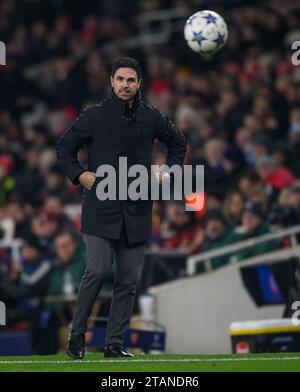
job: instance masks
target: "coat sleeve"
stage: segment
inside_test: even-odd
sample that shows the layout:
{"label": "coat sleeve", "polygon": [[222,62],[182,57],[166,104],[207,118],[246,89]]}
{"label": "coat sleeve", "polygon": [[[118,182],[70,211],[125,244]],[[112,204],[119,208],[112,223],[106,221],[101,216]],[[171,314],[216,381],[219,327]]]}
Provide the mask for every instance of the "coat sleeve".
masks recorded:
{"label": "coat sleeve", "polygon": [[64,171],[66,175],[74,185],[80,184],[78,179],[80,174],[86,170],[80,163],[77,157],[78,152],[82,146],[89,143],[92,137],[91,132],[91,110],[87,109],[80,114],[80,115],[57,141],[56,148],[58,162]]}
{"label": "coat sleeve", "polygon": [[181,131],[177,129],[174,125],[167,117],[167,116],[160,112],[158,112],[159,116],[156,128],[156,138],[160,141],[164,143],[167,149],[166,165],[170,167],[175,164],[182,166],[184,159],[186,151],[187,146],[187,142],[186,138]]}

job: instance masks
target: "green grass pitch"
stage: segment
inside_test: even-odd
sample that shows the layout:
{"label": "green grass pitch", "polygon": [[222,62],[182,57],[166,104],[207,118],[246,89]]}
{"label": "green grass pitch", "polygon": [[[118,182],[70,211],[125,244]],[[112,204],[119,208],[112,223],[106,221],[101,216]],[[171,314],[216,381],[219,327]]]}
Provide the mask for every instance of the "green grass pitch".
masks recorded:
{"label": "green grass pitch", "polygon": [[263,372],[283,372],[287,371],[300,372],[300,353],[286,353],[239,355],[177,355],[173,354],[153,355],[135,355],[135,357],[130,359],[116,358],[117,359],[104,358],[102,353],[87,353],[84,360],[77,361],[73,360],[64,354],[49,356],[30,356],[18,357],[14,356],[8,357],[0,356],[0,372],[36,372],[40,371],[47,372],[154,372]]}

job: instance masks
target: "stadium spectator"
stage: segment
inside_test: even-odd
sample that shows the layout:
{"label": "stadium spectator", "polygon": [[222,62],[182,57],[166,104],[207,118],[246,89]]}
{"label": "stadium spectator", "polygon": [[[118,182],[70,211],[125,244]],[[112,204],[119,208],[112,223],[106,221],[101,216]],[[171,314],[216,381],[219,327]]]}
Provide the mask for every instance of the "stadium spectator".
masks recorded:
{"label": "stadium spectator", "polygon": [[55,237],[55,242],[56,262],[52,273],[48,291],[48,295],[54,295],[73,294],[77,291],[80,280],[83,274],[85,265],[84,260],[85,249],[83,244],[78,243],[78,239],[69,231],[59,233]]}
{"label": "stadium spectator", "polygon": [[234,164],[226,156],[226,145],[222,138],[214,137],[207,140],[204,145],[204,152],[203,150],[204,161],[200,163],[205,164],[205,188],[207,192],[214,191],[216,188],[220,191],[225,193],[229,185],[230,175],[234,169]]}
{"label": "stadium spectator", "polygon": [[7,305],[7,326],[9,327],[21,322],[28,322],[30,327],[33,351],[38,353],[38,349],[40,334],[40,317],[44,301],[44,297],[47,291],[51,272],[52,263],[44,254],[45,249],[35,235],[30,235],[24,242],[21,249],[22,261],[20,268],[16,265],[10,276],[4,276],[0,283],[0,295]]}
{"label": "stadium spectator", "polygon": [[[265,220],[265,216],[262,208],[260,204],[256,204],[251,202],[247,202],[244,207],[242,217],[242,225],[244,230],[243,234],[236,233],[232,240],[233,241],[242,241],[251,238],[257,237],[266,234],[270,232],[268,223]],[[230,254],[229,261],[231,263],[241,261],[273,250],[278,249],[279,245],[275,239],[271,241],[266,241],[246,248],[231,255]]]}
{"label": "stadium spectator", "polygon": [[251,169],[247,169],[239,176],[238,181],[238,188],[242,193],[246,199],[250,199],[249,198],[256,190],[260,189],[263,185],[261,180],[257,173],[253,170]]}
{"label": "stadium spectator", "polygon": [[167,203],[166,210],[166,222],[165,222],[167,234],[162,245],[162,249],[168,249],[185,250],[195,254],[201,250],[203,239],[203,230],[202,225],[196,218],[194,212],[186,212],[182,202],[171,201]]}
{"label": "stadium spectator", "polygon": [[241,224],[241,218],[245,200],[243,194],[238,190],[233,190],[227,194],[226,198],[224,202],[224,213],[227,220],[229,226],[233,227],[237,226]]}
{"label": "stadium spectator", "polygon": [[25,207],[21,202],[16,200],[16,201],[12,200],[6,204],[6,216],[11,219],[14,223],[14,229],[13,238],[25,238],[27,237],[29,232],[30,232],[30,217],[28,213],[26,212]]}
{"label": "stadium spectator", "polygon": [[43,329],[42,338],[40,344],[40,354],[47,354],[56,353],[59,348],[59,334],[60,328],[68,326],[72,316],[72,305],[74,300],[71,295],[76,293],[82,276],[84,272],[85,264],[85,247],[73,233],[66,231],[58,233],[55,237],[55,256],[53,268],[50,279],[47,294],[52,300],[46,304],[43,314]]}
{"label": "stadium spectator", "polygon": [[258,158],[256,162],[256,167],[257,171],[265,186],[270,188],[277,195],[280,190],[287,186],[294,184],[296,180],[295,176],[289,171],[289,169],[283,166],[277,166],[274,160],[271,156],[263,156]]}
{"label": "stadium spectator", "polygon": [[13,239],[15,231],[15,224],[13,220],[6,213],[4,209],[5,208],[0,208],[0,240],[2,240],[7,243],[9,243]]}
{"label": "stadium spectator", "polygon": [[57,233],[60,231],[61,227],[60,216],[50,211],[43,212],[43,210],[40,214],[33,217],[31,229],[34,234],[39,237],[40,241],[48,248],[49,254],[53,254],[54,250],[54,239]]}
{"label": "stadium spectator", "polygon": [[[44,321],[43,342],[41,346],[41,353],[46,354],[56,353],[59,348],[60,331],[66,331],[72,317],[74,299],[72,295],[76,294],[85,268],[85,247],[82,241],[79,241],[77,235],[69,231],[62,231],[55,236],[55,248],[56,256],[53,269],[50,280],[47,294],[49,302],[44,310]],[[114,274],[114,267],[108,280],[103,286],[102,292],[108,292],[112,290]]]}
{"label": "stadium spectator", "polygon": [[[220,248],[234,242],[235,240],[232,230],[228,225],[228,223],[224,215],[220,209],[210,209],[205,215],[205,224],[204,228],[205,232],[205,239],[203,247],[203,251],[209,251],[215,249]],[[216,256],[211,259],[211,265],[213,269],[218,268],[229,263],[229,258],[227,254],[222,256]],[[198,263],[196,271],[199,272],[203,272],[203,264]]]}

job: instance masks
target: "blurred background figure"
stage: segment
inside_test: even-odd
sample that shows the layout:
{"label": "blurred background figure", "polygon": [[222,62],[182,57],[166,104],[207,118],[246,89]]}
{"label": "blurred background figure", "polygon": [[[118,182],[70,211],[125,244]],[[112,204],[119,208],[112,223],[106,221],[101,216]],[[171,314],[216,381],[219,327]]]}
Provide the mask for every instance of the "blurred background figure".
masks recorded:
{"label": "blurred background figure", "polygon": [[[59,333],[64,331],[63,327],[67,328],[72,318],[72,305],[74,301],[73,295],[77,293],[79,284],[85,268],[85,248],[83,244],[74,233],[67,231],[58,233],[55,237],[54,242],[55,256],[53,264],[53,269],[51,275],[47,292],[47,296],[55,300],[46,305],[43,314],[43,341],[40,348],[40,354],[52,354],[57,352],[59,348]],[[64,301],[64,296],[66,296],[67,301]],[[73,302],[68,302],[69,298]]]}
{"label": "blurred background figure", "polygon": [[8,306],[7,317],[7,326],[14,326],[21,323],[28,323],[31,332],[32,346],[34,352],[39,353],[40,335],[40,318],[44,303],[44,298],[47,292],[52,266],[52,261],[45,257],[45,249],[40,242],[38,237],[34,235],[30,235],[24,242],[21,249],[21,257],[22,263],[19,267],[15,266],[12,267],[9,274],[1,277],[0,286],[0,296]]}

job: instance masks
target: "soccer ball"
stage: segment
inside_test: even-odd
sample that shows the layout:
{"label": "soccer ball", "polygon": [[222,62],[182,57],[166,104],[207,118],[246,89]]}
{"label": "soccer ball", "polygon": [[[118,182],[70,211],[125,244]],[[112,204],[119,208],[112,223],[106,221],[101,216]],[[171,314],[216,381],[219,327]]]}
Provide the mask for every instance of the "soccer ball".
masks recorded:
{"label": "soccer ball", "polygon": [[213,11],[208,10],[204,10],[195,13],[187,19],[184,29],[184,36],[187,43],[192,50],[198,53],[209,54],[217,53],[225,44],[228,36],[228,29],[224,19],[220,15]]}

